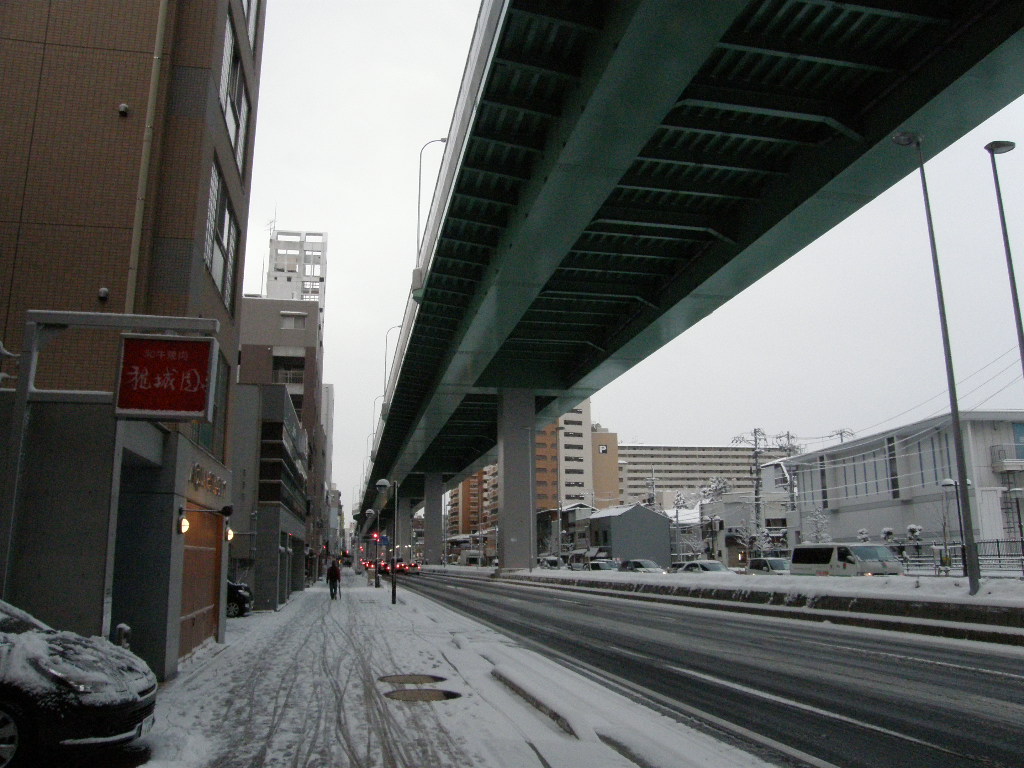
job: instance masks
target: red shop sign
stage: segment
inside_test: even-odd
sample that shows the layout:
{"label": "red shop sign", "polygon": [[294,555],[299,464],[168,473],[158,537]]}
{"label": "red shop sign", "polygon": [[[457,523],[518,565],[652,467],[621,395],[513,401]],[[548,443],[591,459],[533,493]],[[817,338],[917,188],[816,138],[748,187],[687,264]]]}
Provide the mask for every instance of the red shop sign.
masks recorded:
{"label": "red shop sign", "polygon": [[217,340],[207,337],[181,337],[158,335],[123,334],[115,414],[118,418],[162,421],[211,419],[214,384],[211,379],[217,352]]}

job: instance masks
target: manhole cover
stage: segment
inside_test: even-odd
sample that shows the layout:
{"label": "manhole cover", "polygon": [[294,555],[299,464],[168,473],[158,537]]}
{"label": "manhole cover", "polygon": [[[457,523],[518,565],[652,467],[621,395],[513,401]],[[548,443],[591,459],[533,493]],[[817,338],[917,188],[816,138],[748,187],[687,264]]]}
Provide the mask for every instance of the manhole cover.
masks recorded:
{"label": "manhole cover", "polygon": [[447,678],[432,675],[420,674],[398,674],[396,675],[389,675],[380,677],[378,681],[393,684],[397,684],[420,685],[441,682]]}
{"label": "manhole cover", "polygon": [[396,700],[412,702],[429,702],[446,700],[460,697],[461,694],[451,691],[435,689],[400,689],[383,693],[385,696]]}

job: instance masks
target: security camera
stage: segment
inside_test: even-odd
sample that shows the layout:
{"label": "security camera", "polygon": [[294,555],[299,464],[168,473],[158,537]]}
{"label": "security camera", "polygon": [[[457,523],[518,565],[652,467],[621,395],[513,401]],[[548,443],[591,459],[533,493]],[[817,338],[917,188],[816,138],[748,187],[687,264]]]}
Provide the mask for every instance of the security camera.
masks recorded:
{"label": "security camera", "polygon": [[387,479],[379,479],[375,484],[378,491],[382,492],[388,488],[390,484]]}
{"label": "security camera", "polygon": [[125,117],[129,114],[129,105],[126,103],[121,103],[118,107],[118,111],[121,117]]}
{"label": "security camera", "polygon": [[101,287],[98,291],[98,299],[102,302],[106,302],[109,298],[110,292],[107,287]]}

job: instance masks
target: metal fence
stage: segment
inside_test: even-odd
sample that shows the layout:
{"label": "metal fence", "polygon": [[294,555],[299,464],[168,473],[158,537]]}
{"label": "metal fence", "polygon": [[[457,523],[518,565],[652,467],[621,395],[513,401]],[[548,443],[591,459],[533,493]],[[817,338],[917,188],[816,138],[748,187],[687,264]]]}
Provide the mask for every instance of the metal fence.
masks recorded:
{"label": "metal fence", "polygon": [[[938,543],[906,546],[902,557],[907,574],[930,575],[962,575],[964,571],[963,546],[958,543]],[[978,540],[976,544],[980,569],[983,575],[995,575],[1006,576],[1017,574],[1024,576],[1024,555],[1022,555],[1022,541],[1010,539]]]}

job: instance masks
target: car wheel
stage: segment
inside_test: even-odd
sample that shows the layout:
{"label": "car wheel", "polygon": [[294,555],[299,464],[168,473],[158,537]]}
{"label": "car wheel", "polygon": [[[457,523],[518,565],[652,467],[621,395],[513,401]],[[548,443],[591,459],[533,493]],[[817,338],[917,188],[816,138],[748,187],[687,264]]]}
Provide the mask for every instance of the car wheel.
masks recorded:
{"label": "car wheel", "polygon": [[229,617],[238,617],[241,613],[240,607],[237,602],[232,601],[228,601],[226,608],[226,615]]}
{"label": "car wheel", "polygon": [[0,702],[0,768],[18,768],[27,764],[28,757],[27,753],[31,750],[31,741],[28,730],[25,726],[25,719],[20,709],[5,702]]}

